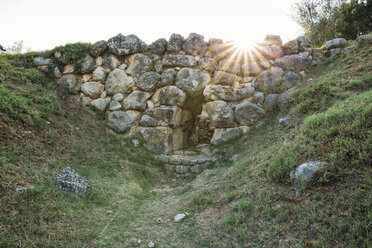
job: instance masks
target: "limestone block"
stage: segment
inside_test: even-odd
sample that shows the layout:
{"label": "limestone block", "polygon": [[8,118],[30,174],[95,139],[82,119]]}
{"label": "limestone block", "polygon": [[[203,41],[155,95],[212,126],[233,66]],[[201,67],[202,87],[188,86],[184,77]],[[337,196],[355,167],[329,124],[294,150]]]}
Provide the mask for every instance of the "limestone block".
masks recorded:
{"label": "limestone block", "polygon": [[192,96],[196,96],[202,93],[207,84],[210,82],[210,76],[208,72],[202,71],[198,69],[183,68],[178,72],[177,76],[176,85],[183,90],[189,95]]}
{"label": "limestone block", "polygon": [[134,79],[126,74],[125,71],[118,69],[114,69],[109,75],[106,81],[105,86],[108,95],[113,95],[119,93],[121,93],[130,92],[132,88],[135,84]]}
{"label": "limestone block", "polygon": [[118,133],[123,133],[129,130],[139,119],[141,114],[137,111],[127,110],[129,111],[116,111],[109,113],[108,118],[108,124],[111,129]]}
{"label": "limestone block", "polygon": [[243,102],[237,105],[235,109],[235,117],[239,124],[243,126],[249,126],[255,123],[263,117],[265,113],[264,109],[248,101],[243,101]]}
{"label": "limestone block", "polygon": [[233,127],[234,125],[234,112],[230,105],[223,101],[219,100],[215,101],[209,102],[206,103],[206,110],[208,114],[209,118],[211,122],[211,126],[219,128],[224,127]]}
{"label": "limestone block", "polygon": [[125,109],[137,110],[141,111],[145,110],[147,105],[147,101],[151,96],[151,94],[150,93],[137,90],[135,91],[134,91],[124,99],[123,103]]}
{"label": "limestone block", "polygon": [[82,84],[81,89],[81,90],[84,94],[84,95],[89,97],[93,99],[95,99],[99,97],[104,90],[104,85],[100,84],[102,83],[94,82],[89,82]]}

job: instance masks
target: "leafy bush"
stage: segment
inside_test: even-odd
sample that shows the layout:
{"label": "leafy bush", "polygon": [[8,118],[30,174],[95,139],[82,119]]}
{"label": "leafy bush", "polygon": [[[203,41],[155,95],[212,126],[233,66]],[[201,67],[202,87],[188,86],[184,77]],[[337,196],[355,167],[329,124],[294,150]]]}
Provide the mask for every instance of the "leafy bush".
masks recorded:
{"label": "leafy bush", "polygon": [[327,41],[338,37],[342,37],[348,39],[356,39],[358,35],[369,33],[372,29],[372,19],[371,15],[372,9],[372,1],[363,1],[353,0],[349,1],[341,0],[302,0],[295,3],[293,7],[294,11],[293,18],[305,31],[305,35],[309,37],[314,45],[320,46]]}
{"label": "leafy bush", "polygon": [[53,55],[55,52],[59,52],[62,54],[63,58],[67,63],[72,64],[77,62],[85,57],[89,52],[92,44],[88,43],[79,42],[77,43],[70,43],[63,46],[61,46],[54,48],[51,52]]}

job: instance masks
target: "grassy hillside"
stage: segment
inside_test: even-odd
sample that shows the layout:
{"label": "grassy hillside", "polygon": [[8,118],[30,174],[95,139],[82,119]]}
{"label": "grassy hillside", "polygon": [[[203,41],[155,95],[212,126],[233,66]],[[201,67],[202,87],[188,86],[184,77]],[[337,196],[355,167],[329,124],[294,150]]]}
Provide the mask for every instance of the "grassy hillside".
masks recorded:
{"label": "grassy hillside", "polygon": [[[218,164],[189,181],[169,175],[144,147],[134,148],[129,141],[124,146],[121,139],[106,128],[104,122],[92,116],[73,103],[74,98],[58,94],[54,82],[31,66],[33,54],[0,57],[0,247],[146,247],[151,240],[159,247],[371,247],[372,191],[372,48],[365,47],[347,56],[334,60],[328,60],[311,72],[294,94],[294,101],[287,110],[268,116],[261,127],[240,138],[212,148],[218,157]],[[69,197],[52,189],[52,180],[65,166],[70,166],[92,183],[92,194],[86,199]],[[308,188],[298,192],[290,185],[289,172],[298,165],[311,160],[327,161],[329,166],[318,174],[318,180]],[[288,127],[278,127],[278,118],[290,117],[291,121]],[[184,222],[173,223],[173,215],[188,212]],[[33,185],[32,189],[22,193],[13,192],[14,188]],[[229,158],[238,153],[239,159],[230,163]],[[156,218],[162,218],[161,224],[156,222]]]}
{"label": "grassy hillside", "polygon": [[[81,107],[65,96],[60,94],[54,82],[36,69],[32,68],[32,58],[34,54],[12,56],[0,56],[0,170],[0,247],[84,247],[94,247],[99,245],[104,234],[99,235],[112,217],[107,211],[123,211],[123,209],[134,209],[149,193],[149,189],[164,175],[163,166],[152,158],[152,154],[143,147],[134,148],[129,141],[124,147],[121,139],[106,128],[106,122],[93,117],[87,112],[82,111]],[[53,179],[67,166],[74,168],[79,174],[89,179],[94,192],[86,199],[68,197],[52,188]],[[34,187],[23,193],[12,192],[18,187],[30,187]]]}

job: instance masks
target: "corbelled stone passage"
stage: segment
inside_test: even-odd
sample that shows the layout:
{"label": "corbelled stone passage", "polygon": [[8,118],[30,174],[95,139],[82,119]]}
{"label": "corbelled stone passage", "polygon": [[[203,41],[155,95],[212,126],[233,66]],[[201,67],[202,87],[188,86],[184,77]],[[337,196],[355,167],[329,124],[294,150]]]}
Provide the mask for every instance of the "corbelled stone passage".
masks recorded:
{"label": "corbelled stone passage", "polygon": [[[135,35],[124,36],[120,34],[106,41],[100,41],[92,45],[90,53],[77,65],[67,64],[61,53],[55,54],[54,60],[59,60],[65,64],[62,72],[55,65],[54,70],[58,84],[66,88],[70,94],[80,95],[80,100],[83,105],[101,111],[107,111],[108,128],[124,136],[140,135],[152,150],[165,155],[172,154],[177,157],[162,157],[167,163],[175,165],[178,173],[199,172],[212,160],[206,153],[190,153],[183,151],[204,144],[216,144],[247,132],[253,127],[257,126],[266,114],[278,108],[284,108],[291,100],[292,88],[301,82],[307,68],[320,62],[327,54],[332,56],[341,51],[343,40],[330,41],[325,51],[314,50],[311,43],[306,37],[301,37],[283,44],[279,36],[268,35],[264,41],[248,52],[243,52],[232,42],[224,42],[219,39],[210,39],[207,43],[202,35],[192,33],[186,38],[174,33],[169,40],[161,39],[147,45]],[[39,57],[34,60],[41,70],[52,65],[53,60]]]}

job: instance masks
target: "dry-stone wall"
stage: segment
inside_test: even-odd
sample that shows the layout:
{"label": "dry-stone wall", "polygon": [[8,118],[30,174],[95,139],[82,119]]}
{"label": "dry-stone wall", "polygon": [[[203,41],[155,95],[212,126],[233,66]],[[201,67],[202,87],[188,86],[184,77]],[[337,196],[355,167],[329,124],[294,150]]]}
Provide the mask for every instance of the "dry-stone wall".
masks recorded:
{"label": "dry-stone wall", "polygon": [[[260,125],[260,121],[267,113],[283,108],[292,101],[293,87],[300,84],[307,68],[321,63],[324,58],[347,54],[359,47],[356,45],[345,47],[347,43],[345,39],[339,38],[327,42],[324,49],[314,49],[309,39],[302,36],[283,44],[279,36],[267,35],[264,41],[250,51],[242,51],[232,42],[224,42],[219,39],[210,39],[207,43],[200,34],[192,33],[186,38],[174,33],[169,40],[161,39],[147,45],[135,35],[124,36],[120,34],[106,41],[99,41],[93,45],[90,52],[79,65],[68,64],[60,52],[56,52],[53,59],[40,57],[35,58],[34,63],[43,70],[53,65],[53,60],[58,60],[65,65],[62,71],[55,65],[54,72],[58,84],[67,89],[70,94],[80,95],[81,104],[97,111],[106,111],[108,126],[114,131],[125,136],[141,135],[151,149],[162,154],[158,157],[180,174],[191,173],[199,173],[214,160],[209,156],[207,144],[215,144],[243,134]],[[358,37],[358,44],[371,44],[372,34]]]}
{"label": "dry-stone wall", "polygon": [[[79,94],[82,105],[101,111],[107,111],[108,126],[115,132],[129,136],[134,134],[142,136],[150,148],[164,154],[205,143],[215,144],[246,132],[259,123],[267,113],[283,107],[291,100],[291,89],[300,82],[312,60],[313,51],[311,43],[306,37],[300,37],[283,45],[279,36],[269,35],[251,51],[243,52],[231,42],[224,42],[219,39],[210,39],[207,43],[202,35],[192,33],[186,38],[174,33],[169,40],[159,39],[148,46],[135,35],[124,36],[120,34],[108,40],[95,43],[82,62],[78,74],[73,64],[67,64],[61,72],[56,66],[55,73],[58,83],[64,87],[72,94]],[[63,62],[63,54],[56,52],[55,57]],[[34,62],[41,66],[44,58],[37,58]]]}

